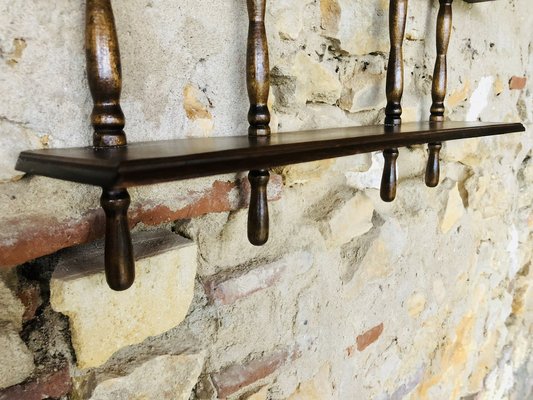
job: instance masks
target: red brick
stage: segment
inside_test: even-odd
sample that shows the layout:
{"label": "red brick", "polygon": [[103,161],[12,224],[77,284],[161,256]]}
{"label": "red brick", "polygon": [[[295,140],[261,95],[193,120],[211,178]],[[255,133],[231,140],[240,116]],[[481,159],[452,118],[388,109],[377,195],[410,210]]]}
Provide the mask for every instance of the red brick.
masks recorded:
{"label": "red brick", "polygon": [[[93,241],[104,236],[105,222],[104,214],[101,208],[87,211],[81,218],[61,221],[50,215],[28,215],[21,217],[8,217],[0,222],[4,228],[13,232],[13,236],[6,240],[0,242],[0,267],[10,267],[21,264],[39,257],[51,254],[61,249]],[[194,202],[180,209],[174,210],[163,204],[155,206],[147,203],[132,205],[129,214],[130,226],[133,227],[140,223],[148,225],[156,225],[171,221],[191,218],[210,213],[225,212],[247,207],[250,189],[247,178],[233,182],[215,181],[210,189]],[[269,201],[278,200],[281,196],[282,180],[279,175],[272,175],[269,187]],[[235,189],[240,190],[240,198],[237,202],[231,201],[231,192]]]}
{"label": "red brick", "polygon": [[274,353],[266,357],[259,359],[255,359],[244,364],[234,364],[217,373],[211,375],[212,381],[217,391],[218,398],[222,399],[238,391],[247,387],[256,382],[269,376],[290,359],[293,359],[299,355],[296,351],[292,353],[287,350]]}
{"label": "red brick", "polygon": [[312,267],[313,257],[311,253],[303,251],[299,252],[291,253],[271,263],[261,265],[239,275],[230,275],[223,273],[207,279],[203,282],[204,289],[209,300],[216,305],[227,305],[232,304],[240,299],[251,295],[257,292],[273,286],[281,280],[285,272],[290,268],[291,272],[296,273],[303,273]]}
{"label": "red brick", "polygon": [[220,281],[210,280],[204,282],[204,288],[210,301],[218,305],[227,305],[235,303],[237,300],[272,286],[278,282],[285,268],[263,268],[261,267],[243,276]]}
{"label": "red brick", "polygon": [[0,400],[39,400],[51,398],[59,398],[68,394],[71,390],[72,385],[68,366],[67,365],[58,370],[23,383],[0,391]]}
{"label": "red brick", "polygon": [[356,340],[357,346],[357,351],[363,351],[370,345],[376,341],[381,335],[384,329],[384,325],[382,322],[380,325],[376,326],[362,334],[358,336]]}
{"label": "red brick", "polygon": [[18,291],[17,295],[20,300],[24,306],[25,310],[22,319],[24,323],[32,319],[35,315],[38,308],[42,305],[42,301],[40,285],[36,282],[28,282],[23,285]]}
{"label": "red brick", "polygon": [[511,90],[521,90],[525,88],[527,82],[527,78],[526,77],[512,76],[509,82],[509,86]]}

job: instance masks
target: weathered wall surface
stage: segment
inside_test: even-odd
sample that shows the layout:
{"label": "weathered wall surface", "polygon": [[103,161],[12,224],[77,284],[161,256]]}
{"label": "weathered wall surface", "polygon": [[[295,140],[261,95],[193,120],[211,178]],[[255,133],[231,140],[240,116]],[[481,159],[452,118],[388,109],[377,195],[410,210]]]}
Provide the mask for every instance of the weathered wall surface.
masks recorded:
{"label": "weathered wall surface", "polygon": [[[137,231],[139,278],[132,293],[118,294],[106,290],[98,258],[100,248],[91,244],[58,251],[97,239],[103,234],[97,189],[42,178],[22,176],[12,169],[20,149],[88,145],[92,134],[88,122],[91,104],[84,71],[83,34],[84,3],[65,0],[50,2],[0,0],[0,235],[0,303],[0,399],[66,398],[79,399],[217,399],[504,399],[523,400],[532,394],[533,305],[531,264],[533,248],[533,4],[529,1],[503,0],[473,5],[454,1],[454,30],[449,51],[448,120],[521,121],[528,127],[527,133],[447,143],[442,152],[442,184],[433,190],[422,183],[427,153],[421,146],[400,150],[398,197],[387,205],[378,198],[383,159],[379,153],[277,168],[270,186],[271,240],[259,249],[246,243],[246,184],[241,173],[132,190],[132,221]],[[244,75],[247,21],[244,1],[114,0],[122,56],[124,81],[123,102],[130,142],[206,135],[235,135],[246,131],[247,102]],[[388,54],[387,1],[323,0],[270,0],[267,22],[271,54],[273,130],[382,123],[385,69]],[[428,119],[434,56],[437,1],[411,0],[405,47],[406,81],[403,105],[405,121]]]}

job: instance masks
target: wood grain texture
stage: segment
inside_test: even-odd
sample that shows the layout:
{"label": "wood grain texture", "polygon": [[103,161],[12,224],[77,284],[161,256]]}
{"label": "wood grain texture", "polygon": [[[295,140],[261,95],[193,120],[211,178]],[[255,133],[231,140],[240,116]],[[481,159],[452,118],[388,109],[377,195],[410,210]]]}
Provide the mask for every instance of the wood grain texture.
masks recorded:
{"label": "wood grain texture", "polygon": [[286,165],[382,150],[392,148],[525,131],[524,125],[517,123],[446,122],[437,125],[427,122],[405,123],[396,127],[372,126],[363,126],[281,133],[270,136],[267,141],[258,141],[245,135],[239,136],[178,139],[174,140],[133,143],[123,148],[92,149],[92,147],[27,151],[21,153],[16,168],[20,171],[70,181],[105,187],[128,187],[256,169],[264,169]]}
{"label": "wood grain texture", "polygon": [[393,149],[386,149],[383,153],[385,161],[380,190],[380,196],[383,201],[390,202],[394,200],[396,196],[397,184],[397,169],[396,165],[399,154],[399,150],[395,148]]}
{"label": "wood grain texture", "polygon": [[[250,124],[248,133],[252,140],[267,140],[270,135],[270,113],[268,107],[268,100],[270,87],[268,47],[265,24],[266,0],[247,0],[247,4],[249,19],[249,30],[247,46],[247,86],[250,105],[248,120]],[[269,174],[266,169],[251,170],[249,177],[251,188],[251,194],[248,219],[248,237],[251,244],[262,245],[267,242],[269,233],[269,219],[267,198],[266,194]]]}
{"label": "wood grain texture", "polygon": [[267,185],[270,178],[270,173],[266,170],[254,170],[249,173],[248,178],[251,185],[251,192],[250,205],[248,217],[248,239],[250,243],[256,246],[264,245],[268,241],[269,231],[269,218],[267,196]]}
{"label": "wood grain texture", "polygon": [[[91,117],[91,122],[94,128],[93,141],[94,150],[109,148],[113,149],[126,147],[126,137],[123,129],[125,125],[125,118],[120,105],[121,87],[122,83],[120,53],[113,12],[110,0],[87,0],[86,7],[86,56],[88,81],[94,105]],[[103,189],[101,204],[106,216],[105,253],[104,257],[106,277],[108,283],[111,288],[118,291],[125,290],[134,283],[135,271],[133,252],[127,214],[130,198],[126,189],[119,186],[102,185]]]}
{"label": "wood grain texture", "polygon": [[265,24],[266,0],[247,0],[248,13],[249,17],[249,29],[247,47],[247,86],[250,103],[250,107],[248,115],[248,120],[250,124],[249,134],[252,136],[270,135],[270,113],[268,107],[268,101],[270,85],[269,76],[269,58]]}
{"label": "wood grain texture", "polygon": [[[385,111],[385,125],[391,127],[401,124],[401,116],[402,112],[401,101],[403,94],[404,80],[403,46],[408,8],[408,0],[390,0],[389,19],[390,49],[386,82],[386,89],[387,105]],[[383,201],[390,202],[394,200],[396,195],[397,179],[397,173],[396,162],[399,153],[397,147],[385,150],[383,154],[385,160],[380,192],[380,195]]]}
{"label": "wood grain texture", "polygon": [[122,291],[127,289],[133,284],[135,277],[135,268],[132,244],[127,214],[128,208],[130,204],[130,197],[126,189],[104,189],[101,198],[101,205],[105,213],[106,217],[105,250],[105,270],[107,282],[111,289],[118,291]]}
{"label": "wood grain texture", "polygon": [[401,123],[401,116],[402,112],[401,101],[403,95],[404,83],[403,43],[405,34],[405,30],[408,6],[408,0],[390,0],[389,18],[390,50],[387,72],[386,87],[387,106],[385,112],[386,114],[385,125],[396,125]]}
{"label": "wood grain texture", "polygon": [[[436,46],[437,54],[433,77],[432,90],[432,101],[430,121],[438,124],[444,121],[445,106],[444,101],[446,96],[447,84],[447,54],[451,36],[452,24],[452,6],[453,0],[439,0],[440,5],[437,20],[437,33]],[[440,179],[440,163],[439,158],[442,145],[438,143],[430,143],[428,147],[428,163],[426,167],[425,182],[428,187],[436,187]]]}
{"label": "wood grain texture", "polygon": [[87,71],[88,81],[94,104],[91,121],[94,128],[93,143],[95,147],[126,146],[126,137],[123,129],[125,125],[125,118],[120,105],[121,87],[122,83],[120,53],[112,8],[110,0],[86,0],[86,33],[85,38]]}

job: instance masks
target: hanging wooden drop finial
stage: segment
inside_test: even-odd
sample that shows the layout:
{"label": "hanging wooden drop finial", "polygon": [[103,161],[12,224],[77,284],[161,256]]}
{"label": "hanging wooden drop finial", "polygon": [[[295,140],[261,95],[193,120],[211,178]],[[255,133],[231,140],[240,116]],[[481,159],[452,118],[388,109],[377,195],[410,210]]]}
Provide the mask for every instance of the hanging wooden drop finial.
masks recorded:
{"label": "hanging wooden drop finial", "polygon": [[[386,115],[385,122],[385,133],[394,134],[394,127],[401,124],[401,116],[402,112],[401,101],[403,93],[404,81],[403,46],[408,6],[408,0],[390,0],[389,20],[390,40],[391,46],[388,65],[386,86],[387,104],[385,111]],[[397,179],[396,163],[399,153],[397,148],[388,149],[383,152],[385,163],[381,185],[380,195],[382,199],[387,202],[393,201],[396,195]]]}
{"label": "hanging wooden drop finial", "polygon": [[[121,69],[119,48],[112,8],[110,0],[87,0],[86,7],[86,52],[88,80],[94,104],[91,120],[94,130],[93,142],[96,151],[100,148],[112,148],[108,150],[126,145],[126,137],[124,132],[125,120],[120,104],[121,83]],[[133,252],[130,233],[128,223],[127,212],[130,202],[129,194],[125,188],[104,187],[101,198],[101,204],[106,216],[105,259],[105,269],[107,282],[111,288],[118,291],[128,289],[133,283],[135,274]]]}
{"label": "hanging wooden drop finial", "polygon": [[[437,55],[433,77],[432,92],[432,102],[430,121],[434,123],[440,123],[444,121],[445,108],[444,103],[447,85],[447,53],[451,35],[452,23],[452,4],[453,0],[440,0],[440,5],[437,22]],[[439,155],[443,144],[436,142],[428,144],[428,162],[425,177],[425,182],[428,187],[434,187],[438,185],[440,176],[440,170]]]}
{"label": "hanging wooden drop finial", "polygon": [[[247,84],[250,107],[248,115],[250,139],[259,143],[268,141],[270,134],[270,113],[268,107],[268,99],[270,86],[269,77],[269,65],[268,48],[265,24],[266,0],[247,0],[247,4],[249,19],[249,29],[247,47]],[[248,176],[251,187],[251,194],[248,218],[248,240],[254,245],[262,245],[267,242],[269,233],[269,220],[267,196],[267,187],[270,175],[267,169],[250,171]]]}

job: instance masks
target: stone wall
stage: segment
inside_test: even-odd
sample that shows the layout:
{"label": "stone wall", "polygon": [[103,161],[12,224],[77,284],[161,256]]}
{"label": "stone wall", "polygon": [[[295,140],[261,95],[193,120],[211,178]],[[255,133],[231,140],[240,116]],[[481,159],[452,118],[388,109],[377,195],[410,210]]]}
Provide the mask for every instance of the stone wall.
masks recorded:
{"label": "stone wall", "polygon": [[[527,133],[446,143],[442,152],[442,184],[431,190],[422,183],[427,153],[422,145],[400,150],[398,197],[387,205],[378,198],[383,156],[371,154],[276,168],[270,184],[271,238],[266,246],[257,248],[246,243],[246,205],[249,189],[242,173],[132,189],[131,221],[135,234],[138,280],[130,291],[116,294],[105,287],[101,262],[102,213],[99,209],[99,189],[44,178],[23,176],[12,168],[22,149],[90,145],[89,115],[91,106],[84,69],[83,34],[84,2],[0,0],[0,204],[0,301],[0,400],[55,398],[88,399],[378,399],[503,399],[522,400],[530,397],[533,384],[533,307],[531,262],[533,249],[533,5],[530,1],[502,0],[471,5],[459,0],[454,1],[454,30],[449,51],[448,120],[521,121],[527,126]],[[244,74],[247,21],[244,1],[114,0],[124,72],[123,104],[130,141],[246,133],[247,103]],[[388,54],[387,1],[323,0],[270,0],[267,22],[271,54],[273,130],[284,131],[304,128],[375,124],[383,121],[385,67]],[[406,82],[403,105],[405,121],[428,119],[435,46],[436,1],[411,0],[405,46]]]}

